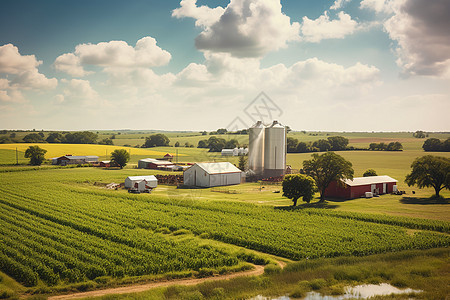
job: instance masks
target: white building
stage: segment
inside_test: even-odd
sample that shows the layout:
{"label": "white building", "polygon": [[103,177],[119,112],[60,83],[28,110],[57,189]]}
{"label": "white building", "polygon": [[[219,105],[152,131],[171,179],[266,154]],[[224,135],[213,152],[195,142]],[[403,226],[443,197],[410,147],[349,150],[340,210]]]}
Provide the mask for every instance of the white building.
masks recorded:
{"label": "white building", "polygon": [[150,188],[156,188],[158,182],[157,178],[153,175],[148,175],[150,176],[130,176],[125,179],[125,188],[132,188],[136,187],[136,184],[142,186],[143,184],[148,186]]}
{"label": "white building", "polygon": [[221,152],[221,155],[224,156],[236,156],[247,155],[248,153],[248,148],[244,148],[240,147],[242,148],[227,149],[223,149]]}
{"label": "white building", "polygon": [[214,163],[197,163],[188,169],[184,173],[184,184],[188,186],[209,187],[232,185],[241,183],[241,178],[244,173],[232,164],[228,162],[216,162]]}

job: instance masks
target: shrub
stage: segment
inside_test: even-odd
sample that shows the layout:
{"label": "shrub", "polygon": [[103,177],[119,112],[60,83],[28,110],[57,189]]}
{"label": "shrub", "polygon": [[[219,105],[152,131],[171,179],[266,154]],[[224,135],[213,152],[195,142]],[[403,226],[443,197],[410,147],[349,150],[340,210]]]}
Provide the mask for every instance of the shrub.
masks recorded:
{"label": "shrub", "polygon": [[273,264],[267,264],[264,269],[264,273],[269,275],[274,274],[280,273],[281,271],[281,267],[277,265]]}

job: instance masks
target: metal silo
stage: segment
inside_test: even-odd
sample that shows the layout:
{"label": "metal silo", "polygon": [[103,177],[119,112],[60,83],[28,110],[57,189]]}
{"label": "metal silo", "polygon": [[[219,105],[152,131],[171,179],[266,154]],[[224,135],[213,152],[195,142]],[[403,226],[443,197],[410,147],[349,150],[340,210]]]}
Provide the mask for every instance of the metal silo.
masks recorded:
{"label": "metal silo", "polygon": [[264,154],[264,177],[273,177],[280,176],[284,175],[286,167],[286,128],[277,121],[273,121],[271,125],[265,129]]}
{"label": "metal silo", "polygon": [[249,129],[249,142],[248,159],[249,169],[255,172],[256,176],[262,176],[264,169],[264,148],[265,132],[265,128],[261,121],[259,121]]}

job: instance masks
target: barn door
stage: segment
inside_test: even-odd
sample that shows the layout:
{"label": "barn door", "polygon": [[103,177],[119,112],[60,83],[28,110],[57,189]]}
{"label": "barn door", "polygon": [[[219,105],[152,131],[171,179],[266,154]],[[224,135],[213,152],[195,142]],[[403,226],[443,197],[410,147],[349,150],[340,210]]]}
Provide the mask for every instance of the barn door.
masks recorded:
{"label": "barn door", "polygon": [[374,195],[375,194],[376,186],[376,184],[372,184],[371,187],[371,191]]}
{"label": "barn door", "polygon": [[387,192],[387,184],[385,183],[383,183],[383,194],[386,194]]}

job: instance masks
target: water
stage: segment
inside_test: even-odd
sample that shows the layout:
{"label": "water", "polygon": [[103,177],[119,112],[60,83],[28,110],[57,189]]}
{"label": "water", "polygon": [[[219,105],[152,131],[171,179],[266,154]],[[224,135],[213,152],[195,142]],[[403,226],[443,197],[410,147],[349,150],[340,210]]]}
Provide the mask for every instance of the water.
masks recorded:
{"label": "water", "polygon": [[[332,300],[355,299],[367,299],[374,296],[378,296],[394,294],[417,293],[423,292],[420,290],[415,290],[410,288],[404,289],[400,289],[386,283],[383,283],[378,285],[368,284],[351,287],[347,287],[345,295],[332,296],[328,296],[315,292],[308,292],[304,300]],[[249,300],[288,300],[291,299],[287,296],[283,296],[275,298],[268,297],[264,297],[260,295]]]}

